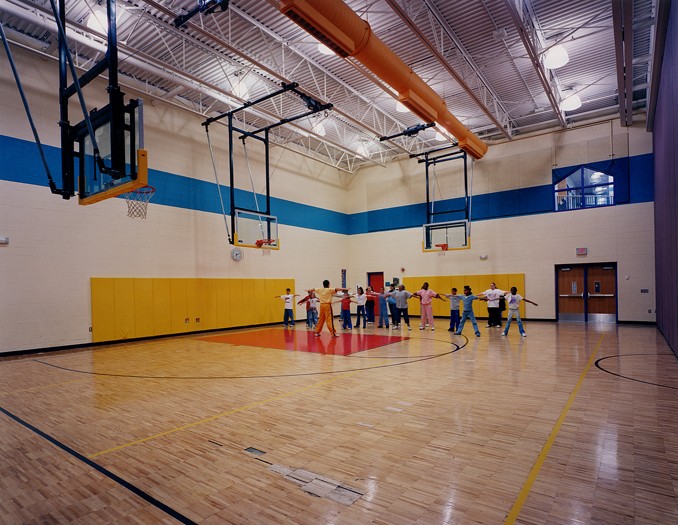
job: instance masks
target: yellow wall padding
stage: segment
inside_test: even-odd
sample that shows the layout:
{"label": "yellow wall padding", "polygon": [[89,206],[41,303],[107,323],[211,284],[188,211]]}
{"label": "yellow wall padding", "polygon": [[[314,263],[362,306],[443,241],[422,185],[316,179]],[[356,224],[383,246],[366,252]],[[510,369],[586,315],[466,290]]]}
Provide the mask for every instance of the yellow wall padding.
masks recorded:
{"label": "yellow wall padding", "polygon": [[285,288],[289,288],[295,293],[295,279],[211,279],[189,278],[91,278],[92,324],[92,342],[99,342],[184,333],[205,330],[274,323],[282,320],[284,304],[273,296],[285,293]]}
{"label": "yellow wall padding", "polygon": [[[488,274],[486,275],[444,276],[425,276],[405,277],[402,281],[408,291],[413,293],[419,290],[424,282],[429,282],[429,288],[439,293],[450,294],[452,286],[457,288],[457,293],[463,296],[463,287],[468,284],[476,295],[489,289],[490,283],[494,282],[497,288],[508,292],[513,285],[518,288],[518,294],[525,297],[525,274]],[[433,300],[433,310],[434,316],[449,316],[449,301]],[[486,301],[475,301],[474,306],[474,312],[477,317],[488,317],[487,305]],[[420,304],[418,300],[412,299],[408,302],[410,315],[420,316]],[[521,301],[520,310],[521,317],[525,316],[525,303]],[[506,318],[506,312],[503,312],[503,317]]]}

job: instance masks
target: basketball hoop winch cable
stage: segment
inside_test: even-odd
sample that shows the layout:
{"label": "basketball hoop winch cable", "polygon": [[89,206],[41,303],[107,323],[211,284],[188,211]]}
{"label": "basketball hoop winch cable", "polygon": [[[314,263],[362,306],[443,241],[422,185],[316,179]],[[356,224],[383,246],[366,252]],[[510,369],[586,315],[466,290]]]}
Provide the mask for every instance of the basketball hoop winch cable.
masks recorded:
{"label": "basketball hoop winch cable", "polygon": [[229,244],[233,244],[233,242],[228,224],[228,221],[222,196],[221,189],[215,162],[214,155],[211,143],[209,132],[209,126],[205,126],[205,127],[212,165],[217,187],[220,202],[228,239]]}
{"label": "basketball hoop winch cable", "polygon": [[243,136],[241,139],[243,143],[244,153],[250,181],[254,200],[256,209],[258,214],[259,222],[259,227],[261,234],[261,239],[266,239],[267,235],[265,234],[263,224],[261,219],[261,215],[256,192],[253,180],[247,148],[246,143],[246,138]]}
{"label": "basketball hoop winch cable", "polygon": [[0,35],[17,85],[29,123],[47,176],[50,189],[53,194],[62,194],[62,191],[57,188],[50,171],[39,135],[34,123],[28,102],[9,46],[2,22],[0,22]]}
{"label": "basketball hoop winch cable", "polygon": [[54,0],[50,0],[50,2],[60,37],[60,42],[62,45],[62,50],[67,59],[68,64],[73,80],[73,84],[76,90],[85,122],[92,145],[94,159],[102,173],[113,173],[114,170],[106,166],[104,161],[100,154],[100,150],[97,143],[82,91],[71,53],[68,48],[66,34],[57,10]]}

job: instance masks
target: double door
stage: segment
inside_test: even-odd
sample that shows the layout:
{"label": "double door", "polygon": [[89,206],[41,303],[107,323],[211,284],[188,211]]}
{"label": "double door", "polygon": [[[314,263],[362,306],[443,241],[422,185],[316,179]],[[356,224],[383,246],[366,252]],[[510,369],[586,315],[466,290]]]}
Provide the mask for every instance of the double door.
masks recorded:
{"label": "double door", "polygon": [[615,263],[603,264],[561,265],[556,267],[557,295],[557,314],[558,320],[564,321],[602,322],[617,323],[617,275]]}

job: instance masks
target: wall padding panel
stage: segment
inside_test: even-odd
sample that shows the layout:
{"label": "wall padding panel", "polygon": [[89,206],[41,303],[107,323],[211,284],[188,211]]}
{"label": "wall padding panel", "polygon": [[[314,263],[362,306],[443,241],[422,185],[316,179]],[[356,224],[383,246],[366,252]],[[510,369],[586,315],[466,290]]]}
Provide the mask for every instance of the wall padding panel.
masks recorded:
{"label": "wall padding panel", "polygon": [[[489,289],[490,283],[494,282],[497,288],[508,292],[514,285],[518,290],[518,294],[526,297],[524,288],[525,280],[524,274],[489,274],[485,275],[447,276],[419,276],[402,278],[406,289],[412,293],[420,290],[423,283],[428,282],[429,288],[440,294],[451,294],[451,288],[457,288],[457,293],[463,296],[463,289],[465,285],[469,285],[473,293],[477,295]],[[443,317],[449,316],[449,301],[434,299],[433,304],[433,310],[434,316]],[[474,312],[477,317],[488,317],[487,305],[486,301],[475,301],[474,306]],[[419,301],[412,298],[409,302],[409,315],[419,316],[421,314]],[[520,311],[521,318],[525,316],[525,303],[521,301]],[[506,318],[506,311],[502,316]]]}
{"label": "wall padding panel", "polygon": [[91,278],[92,332],[92,342],[120,340],[243,326],[267,324],[280,321],[282,317],[282,305],[273,292],[288,287],[294,290],[295,279],[212,279],[190,278]]}

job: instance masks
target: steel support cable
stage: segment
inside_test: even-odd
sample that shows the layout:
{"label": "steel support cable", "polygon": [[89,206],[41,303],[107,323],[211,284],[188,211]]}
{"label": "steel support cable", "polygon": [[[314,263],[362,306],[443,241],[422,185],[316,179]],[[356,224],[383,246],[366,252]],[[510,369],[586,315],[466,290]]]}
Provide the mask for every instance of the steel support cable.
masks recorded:
{"label": "steel support cable", "polygon": [[226,228],[229,244],[233,243],[229,227],[223,199],[221,192],[221,188],[219,180],[212,146],[210,138],[208,126],[205,126],[206,132],[211,161],[216,182],[218,194],[221,206],[222,211],[222,215],[224,219],[224,223]]}
{"label": "steel support cable", "polygon": [[6,36],[2,22],[0,20],[0,35],[14,76],[31,129],[47,176],[50,189],[53,194],[60,194],[63,192],[58,189],[54,181],[49,168],[41,141],[30,110],[29,104],[24,91]]}
{"label": "steel support cable", "polygon": [[103,160],[100,155],[100,151],[95,136],[91,122],[87,110],[84,98],[71,53],[68,47],[67,42],[66,33],[58,13],[54,0],[50,0],[51,5],[55,19],[64,53],[66,57],[73,78],[73,82],[77,93],[83,115],[93,147],[93,155],[98,165],[101,172],[104,173],[108,170]]}
{"label": "steel support cable", "polygon": [[242,139],[245,157],[249,178],[251,186],[256,209],[258,214],[258,219],[260,231],[261,231],[262,239],[266,239],[267,238],[264,232],[263,224],[261,218],[261,214],[259,206],[255,187],[254,185],[252,173],[249,160],[245,136]]}

